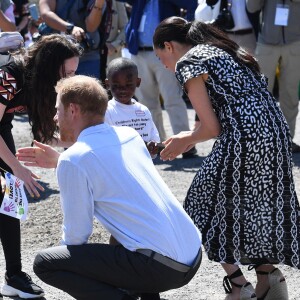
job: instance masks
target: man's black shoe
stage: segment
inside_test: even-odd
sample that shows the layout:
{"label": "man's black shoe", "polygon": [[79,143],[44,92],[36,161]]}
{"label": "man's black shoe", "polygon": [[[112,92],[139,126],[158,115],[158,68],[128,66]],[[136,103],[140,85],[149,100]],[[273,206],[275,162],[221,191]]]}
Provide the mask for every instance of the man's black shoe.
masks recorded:
{"label": "man's black shoe", "polygon": [[300,151],[300,146],[293,142],[292,143],[292,153],[299,153]]}
{"label": "man's black shoe", "polygon": [[182,153],[182,158],[185,159],[193,158],[197,156],[197,151],[195,147],[192,147],[191,149],[186,152]]}
{"label": "man's black shoe", "polygon": [[161,299],[159,293],[142,293],[141,296],[141,300],[159,300]]}
{"label": "man's black shoe", "polygon": [[44,296],[44,292],[43,289],[38,286],[34,283],[33,282],[30,276],[24,272],[20,272],[10,277],[8,277],[6,273],[5,276],[5,282],[3,286],[1,291],[4,296],[12,297],[13,296],[17,296],[23,299],[29,299],[40,298]]}

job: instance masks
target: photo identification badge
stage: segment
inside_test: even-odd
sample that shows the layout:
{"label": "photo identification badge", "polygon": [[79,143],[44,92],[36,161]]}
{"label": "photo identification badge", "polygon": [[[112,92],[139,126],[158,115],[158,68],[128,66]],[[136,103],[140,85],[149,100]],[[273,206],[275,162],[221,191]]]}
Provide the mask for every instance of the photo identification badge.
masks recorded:
{"label": "photo identification badge", "polygon": [[288,24],[289,10],[289,6],[285,4],[277,4],[276,9],[275,20],[274,24],[278,26],[287,26]]}

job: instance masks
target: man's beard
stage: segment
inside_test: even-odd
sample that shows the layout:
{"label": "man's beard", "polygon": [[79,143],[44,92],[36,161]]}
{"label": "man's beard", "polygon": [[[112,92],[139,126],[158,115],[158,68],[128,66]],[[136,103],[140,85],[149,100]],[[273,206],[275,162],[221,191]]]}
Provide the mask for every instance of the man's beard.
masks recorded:
{"label": "man's beard", "polygon": [[66,142],[72,142],[72,143],[76,142],[75,135],[74,136],[74,131],[68,128],[69,129],[65,129],[64,127],[60,128],[59,127],[60,139],[61,141]]}

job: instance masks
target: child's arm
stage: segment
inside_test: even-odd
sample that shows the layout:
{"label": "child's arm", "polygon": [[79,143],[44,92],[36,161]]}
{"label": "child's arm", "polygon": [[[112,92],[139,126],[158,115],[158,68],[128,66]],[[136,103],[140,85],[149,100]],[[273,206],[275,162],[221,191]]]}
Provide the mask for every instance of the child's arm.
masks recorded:
{"label": "child's arm", "polygon": [[153,160],[154,159],[156,158],[156,157],[164,148],[165,147],[163,143],[159,143],[152,141],[148,142],[145,142],[147,148]]}

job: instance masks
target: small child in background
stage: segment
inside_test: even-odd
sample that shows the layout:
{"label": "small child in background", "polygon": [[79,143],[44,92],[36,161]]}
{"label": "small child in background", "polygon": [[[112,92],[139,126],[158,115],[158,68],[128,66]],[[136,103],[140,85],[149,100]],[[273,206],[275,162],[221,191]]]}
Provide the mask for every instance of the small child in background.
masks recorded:
{"label": "small child in background", "polygon": [[145,142],[152,158],[155,158],[156,156],[164,146],[160,143],[160,139],[158,131],[154,123],[149,109],[144,105],[138,102],[133,98],[136,88],[140,86],[141,78],[138,77],[138,70],[136,65],[131,59],[120,57],[122,58],[117,58],[111,61],[107,67],[107,78],[105,81],[106,86],[110,91],[113,97],[108,103],[108,106],[105,117],[105,122],[114,126],[128,126],[136,129]]}

